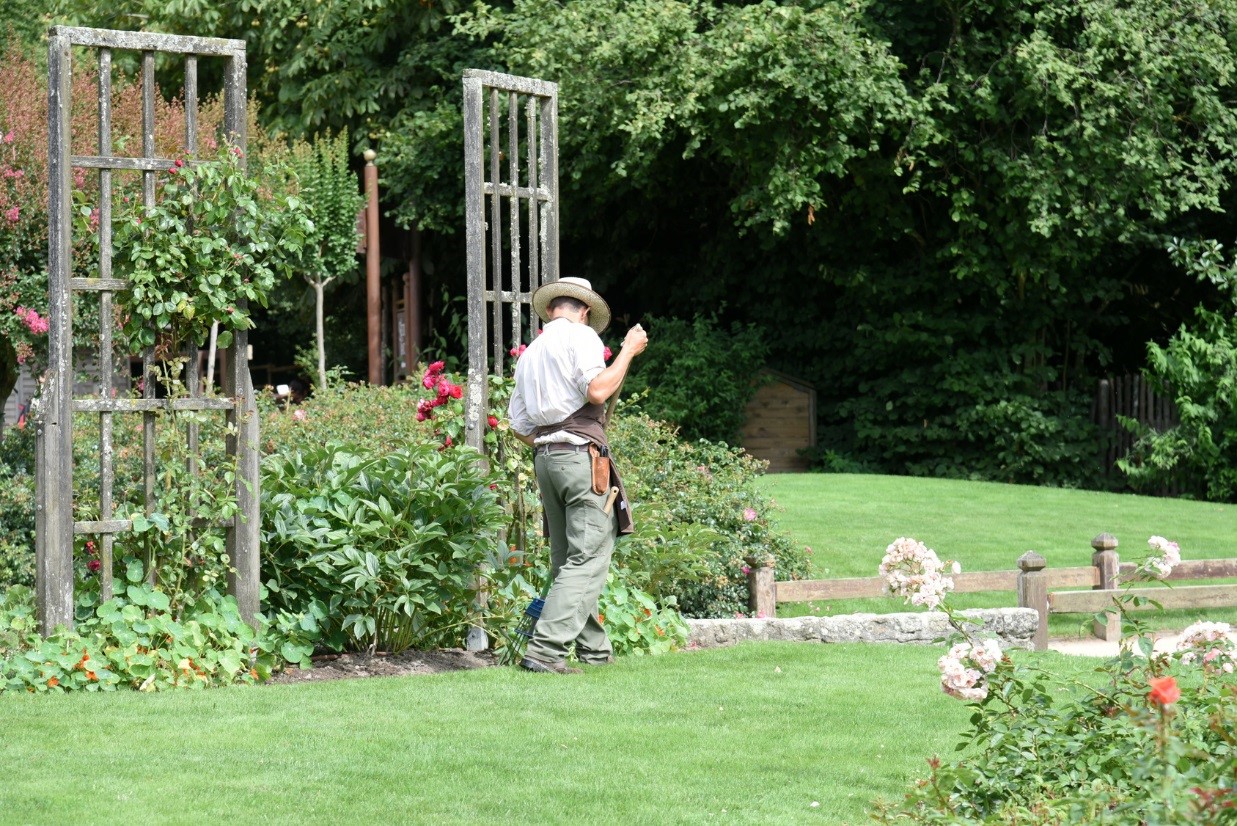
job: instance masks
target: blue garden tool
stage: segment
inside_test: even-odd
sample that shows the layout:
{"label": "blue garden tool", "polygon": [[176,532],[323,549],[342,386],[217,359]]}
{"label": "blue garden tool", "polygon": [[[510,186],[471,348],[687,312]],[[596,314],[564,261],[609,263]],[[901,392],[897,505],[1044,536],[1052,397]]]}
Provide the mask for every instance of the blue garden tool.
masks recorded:
{"label": "blue garden tool", "polygon": [[519,624],[516,629],[515,633],[526,640],[530,640],[533,636],[535,628],[540,616],[545,603],[544,595],[536,598],[527,606]]}

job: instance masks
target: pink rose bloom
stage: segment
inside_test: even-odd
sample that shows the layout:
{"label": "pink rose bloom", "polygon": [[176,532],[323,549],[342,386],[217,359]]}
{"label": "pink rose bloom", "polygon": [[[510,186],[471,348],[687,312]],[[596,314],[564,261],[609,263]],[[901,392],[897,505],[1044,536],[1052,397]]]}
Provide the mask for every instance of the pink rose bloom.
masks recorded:
{"label": "pink rose bloom", "polygon": [[751,522],[756,520],[758,516],[757,512],[753,509],[749,507],[744,509],[743,513],[743,517],[745,521]]}

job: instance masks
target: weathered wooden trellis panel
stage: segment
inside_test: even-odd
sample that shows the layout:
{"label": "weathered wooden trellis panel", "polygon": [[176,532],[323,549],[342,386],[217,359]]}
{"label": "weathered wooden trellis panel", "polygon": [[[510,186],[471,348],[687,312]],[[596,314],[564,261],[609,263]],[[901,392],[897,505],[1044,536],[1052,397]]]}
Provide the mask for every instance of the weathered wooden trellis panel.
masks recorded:
{"label": "weathered wooden trellis panel", "polygon": [[466,414],[466,442],[484,452],[484,429],[488,405],[487,375],[502,372],[508,350],[522,342],[536,322],[531,309],[531,294],[542,284],[559,279],[558,240],[557,83],[476,70],[466,70],[464,74],[465,201],[467,250],[469,363]]}
{"label": "weathered wooden trellis panel", "polygon": [[[156,399],[153,352],[142,353],[145,380],[143,399],[112,399],[114,354],[112,296],[128,285],[112,273],[113,172],[120,170],[141,174],[145,204],[154,204],[157,174],[171,168],[172,159],[157,157],[155,147],[155,54],[184,56],[185,148],[193,154],[198,142],[198,58],[224,61],[224,128],[232,144],[246,146],[246,61],[244,41],[53,26],[49,34],[49,370],[38,418],[36,533],[38,618],[42,633],[73,624],[74,535],[99,536],[104,596],[110,593],[113,536],[132,529],[132,520],[115,518],[113,507],[113,464],[112,421],[114,414],[143,415],[144,486],[148,512],[154,497],[155,413],[161,410],[222,411],[231,427],[226,452],[236,460],[235,486],[239,515],[226,526],[231,568],[228,588],[238,601],[242,616],[252,623],[257,612],[259,595],[258,432],[253,390],[247,363],[247,332],[238,330],[229,351],[221,398],[202,396],[195,357],[188,360],[188,399]],[[114,50],[141,52],[142,136],[140,154],[117,154],[112,142],[112,59]],[[99,171],[98,272],[90,277],[72,278],[72,169]],[[90,521],[74,519],[72,428],[74,412],[98,414],[100,462],[99,519]],[[98,367],[101,391],[97,398],[74,398],[73,292],[96,293],[100,302]],[[98,59],[98,143],[95,153],[75,151],[70,125],[73,48],[94,49]],[[187,433],[191,454],[198,448],[193,428]]]}

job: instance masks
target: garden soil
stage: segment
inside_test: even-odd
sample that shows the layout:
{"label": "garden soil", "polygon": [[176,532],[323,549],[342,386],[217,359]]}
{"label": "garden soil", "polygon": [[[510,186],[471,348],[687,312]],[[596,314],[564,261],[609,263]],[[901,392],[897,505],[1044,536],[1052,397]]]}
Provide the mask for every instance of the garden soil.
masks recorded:
{"label": "garden soil", "polygon": [[398,654],[368,653],[334,654],[314,656],[312,669],[291,668],[273,675],[267,684],[288,684],[352,678],[388,677],[443,673],[495,666],[497,662],[493,651],[469,651],[462,649],[439,649],[426,651],[406,651]]}

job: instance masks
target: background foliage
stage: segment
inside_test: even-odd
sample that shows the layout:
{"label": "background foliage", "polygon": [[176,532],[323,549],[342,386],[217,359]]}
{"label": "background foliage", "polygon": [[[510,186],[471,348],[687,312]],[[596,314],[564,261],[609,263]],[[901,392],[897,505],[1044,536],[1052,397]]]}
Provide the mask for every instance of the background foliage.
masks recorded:
{"label": "background foliage", "polygon": [[1237,1],[1075,0],[895,3],[887,0],[732,3],[674,0],[408,4],[382,0],[360,4],[250,0],[222,7],[191,0],[168,3],[128,0],[102,8],[74,0],[57,0],[52,17],[77,22],[244,37],[250,49],[251,83],[271,127],[299,137],[344,129],[379,151],[388,209],[396,224],[422,233],[428,326],[441,331],[463,287],[460,71],[472,67],[545,77],[560,83],[563,260],[605,292],[620,318],[695,318],[699,307],[717,308],[719,326],[756,324],[768,347],[768,365],[816,385],[821,440],[833,467],[1068,485],[1100,485],[1092,465],[1102,436],[1090,428],[1090,403],[1097,377],[1141,370],[1149,341],[1163,346],[1199,305],[1215,311],[1223,299],[1213,284],[1183,278],[1165,251],[1168,238],[1229,238],[1237,123],[1232,107]]}
{"label": "background foliage", "polygon": [[650,343],[624,384],[623,392],[629,396],[643,395],[640,407],[652,418],[677,425],[684,438],[739,444],[745,416],[745,407],[760,386],[762,369],[768,349],[762,332],[753,326],[733,323],[728,328],[718,323],[715,316],[700,315],[691,320],[646,318],[641,324],[650,332]]}

